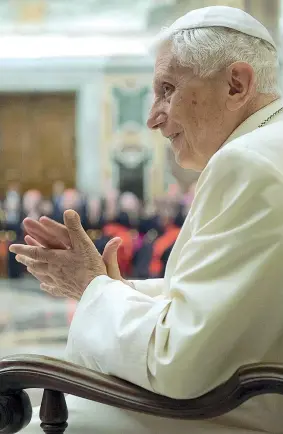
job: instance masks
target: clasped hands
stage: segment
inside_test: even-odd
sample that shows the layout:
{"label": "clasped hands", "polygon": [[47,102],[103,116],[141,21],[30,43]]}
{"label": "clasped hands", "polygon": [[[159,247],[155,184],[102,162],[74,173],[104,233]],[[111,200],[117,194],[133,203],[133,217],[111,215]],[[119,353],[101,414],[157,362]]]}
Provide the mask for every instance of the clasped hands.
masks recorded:
{"label": "clasped hands", "polygon": [[24,221],[24,227],[27,234],[25,238],[27,245],[18,244],[14,244],[10,246],[9,250],[16,254],[16,260],[26,266],[28,271],[40,281],[42,290],[56,296],[66,297],[79,300],[87,287],[91,282],[95,278],[102,275],[107,275],[113,279],[120,280],[127,284],[131,285],[121,277],[117,259],[117,251],[121,243],[121,238],[113,238],[106,246],[102,257],[82,227],[79,215],[74,210],[67,210],[64,214],[64,221],[65,225],[60,224],[46,217],[42,217],[38,222],[27,217]]}

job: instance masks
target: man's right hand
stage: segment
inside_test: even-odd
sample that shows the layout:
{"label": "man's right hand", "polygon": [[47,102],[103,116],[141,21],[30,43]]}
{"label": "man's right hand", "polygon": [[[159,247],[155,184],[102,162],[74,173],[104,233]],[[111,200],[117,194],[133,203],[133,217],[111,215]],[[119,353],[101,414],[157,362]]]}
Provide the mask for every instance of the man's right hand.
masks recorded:
{"label": "man's right hand", "polygon": [[[24,228],[27,234],[25,237],[25,241],[28,245],[44,247],[48,249],[67,249],[71,248],[71,242],[67,228],[63,225],[47,217],[41,217],[39,221],[34,220],[30,218],[26,218],[23,222]],[[131,287],[133,287],[131,283],[121,277],[117,257],[117,253],[121,243],[121,239],[117,237],[109,241],[105,247],[102,257],[105,263],[109,277],[116,280],[120,280]]]}

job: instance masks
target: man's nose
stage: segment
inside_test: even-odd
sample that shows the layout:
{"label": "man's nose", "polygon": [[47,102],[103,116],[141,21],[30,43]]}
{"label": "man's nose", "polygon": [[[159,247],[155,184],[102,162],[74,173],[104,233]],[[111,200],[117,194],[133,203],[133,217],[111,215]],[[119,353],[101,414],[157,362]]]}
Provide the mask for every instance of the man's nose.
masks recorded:
{"label": "man's nose", "polygon": [[158,112],[151,110],[147,123],[148,128],[153,129],[153,130],[156,129],[160,128],[166,121],[167,119],[167,115],[163,112]]}

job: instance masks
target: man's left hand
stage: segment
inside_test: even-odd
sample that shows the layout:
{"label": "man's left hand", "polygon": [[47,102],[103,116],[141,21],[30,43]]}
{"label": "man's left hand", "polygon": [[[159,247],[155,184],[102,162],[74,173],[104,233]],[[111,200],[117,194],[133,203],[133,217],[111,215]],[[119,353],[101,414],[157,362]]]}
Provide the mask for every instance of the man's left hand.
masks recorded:
{"label": "man's left hand", "polygon": [[41,247],[16,244],[10,246],[9,250],[16,254],[17,261],[27,266],[28,271],[36,277],[41,283],[41,288],[53,295],[62,296],[79,300],[87,287],[94,278],[103,275],[107,275],[106,267],[101,256],[90,239],[82,228],[79,215],[74,210],[69,210],[64,213],[64,222],[69,234],[71,242],[71,248],[67,249],[48,249]]}

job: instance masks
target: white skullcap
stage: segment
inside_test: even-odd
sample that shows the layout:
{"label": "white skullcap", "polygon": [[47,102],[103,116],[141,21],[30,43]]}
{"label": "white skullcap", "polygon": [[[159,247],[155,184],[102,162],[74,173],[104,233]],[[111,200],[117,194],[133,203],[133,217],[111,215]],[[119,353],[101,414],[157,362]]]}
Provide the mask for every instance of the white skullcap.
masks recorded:
{"label": "white skullcap", "polygon": [[186,14],[175,21],[169,28],[165,30],[162,36],[165,38],[169,37],[176,32],[180,30],[186,30],[198,28],[217,27],[224,27],[236,30],[242,33],[267,41],[276,49],[276,45],[272,37],[266,28],[258,21],[253,17],[241,9],[225,6],[211,6],[190,11]]}

